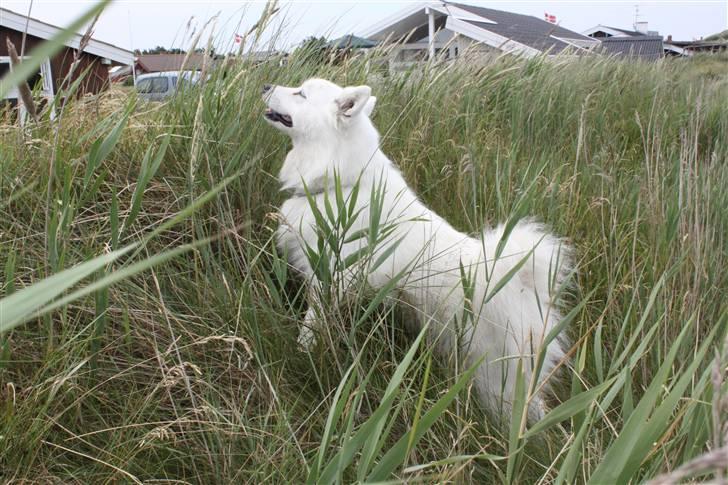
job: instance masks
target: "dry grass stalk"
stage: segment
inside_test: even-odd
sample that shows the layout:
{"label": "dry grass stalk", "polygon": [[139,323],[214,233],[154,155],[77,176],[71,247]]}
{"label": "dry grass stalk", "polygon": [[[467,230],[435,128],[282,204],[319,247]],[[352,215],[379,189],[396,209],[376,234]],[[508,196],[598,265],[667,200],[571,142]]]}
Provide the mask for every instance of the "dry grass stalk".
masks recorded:
{"label": "dry grass stalk", "polygon": [[[18,92],[25,108],[30,117],[37,123],[38,121],[38,117],[36,108],[31,91],[26,81],[22,81],[18,86]],[[9,38],[6,38],[6,44],[11,62],[11,66],[14,67],[18,66],[21,62],[21,60],[14,45]]]}

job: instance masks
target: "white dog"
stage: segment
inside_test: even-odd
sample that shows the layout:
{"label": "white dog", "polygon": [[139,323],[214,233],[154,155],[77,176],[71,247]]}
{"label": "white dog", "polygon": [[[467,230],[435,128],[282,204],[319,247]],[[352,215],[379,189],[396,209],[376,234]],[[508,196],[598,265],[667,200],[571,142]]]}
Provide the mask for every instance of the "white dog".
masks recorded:
{"label": "white dog", "polygon": [[[278,176],[283,188],[293,193],[280,209],[282,221],[277,233],[278,246],[287,254],[290,263],[309,279],[309,309],[298,341],[308,349],[316,332],[320,284],[310,263],[310,248],[318,248],[321,236],[312,202],[326,218],[326,199],[329,203],[329,213],[338,213],[342,199],[335,194],[334,177],[339,181],[345,205],[356,196],[350,233],[367,234],[372,214],[381,214],[379,224],[388,228],[367,263],[348,268],[337,285],[340,296],[362,271],[371,287],[382,288],[395,278],[398,293],[420,313],[419,323],[427,323],[440,351],[452,351],[457,345],[470,363],[485,355],[485,361],[476,372],[475,385],[479,398],[493,409],[497,403],[508,411],[513,398],[519,359],[529,388],[542,390],[542,384],[565,355],[562,339],[543,340],[561,319],[554,294],[569,273],[568,250],[562,241],[546,233],[538,223],[518,222],[506,237],[504,225],[473,238],[457,231],[418,199],[393,163],[379,148],[379,136],[369,117],[376,101],[367,85],[342,88],[326,80],[310,79],[299,87],[265,86],[263,96],[268,107],[264,117],[275,127],[290,136],[293,145]],[[341,240],[339,259],[356,258],[356,253],[369,244],[365,236]],[[533,419],[544,413],[540,392],[530,397],[529,414]],[[532,376],[538,353],[544,353],[540,375]],[[371,205],[375,199],[379,210],[373,211]]]}

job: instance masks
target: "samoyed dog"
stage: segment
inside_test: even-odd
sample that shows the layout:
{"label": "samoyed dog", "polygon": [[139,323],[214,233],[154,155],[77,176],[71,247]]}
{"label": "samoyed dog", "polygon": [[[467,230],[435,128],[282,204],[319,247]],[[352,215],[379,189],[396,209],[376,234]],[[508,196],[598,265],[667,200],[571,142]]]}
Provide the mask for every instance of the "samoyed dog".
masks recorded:
{"label": "samoyed dog", "polygon": [[[322,234],[316,219],[339,211],[342,203],[351,208],[348,234],[367,234],[374,216],[386,235],[374,249],[368,265],[351,265],[338,280],[336,292],[341,298],[363,272],[368,284],[375,289],[390,285],[418,314],[418,325],[429,324],[428,333],[442,356],[457,349],[471,363],[485,356],[475,374],[474,386],[481,401],[494,411],[509,411],[513,400],[519,363],[528,389],[535,390],[528,403],[531,420],[544,414],[543,393],[556,366],[565,358],[564,339],[553,338],[561,318],[557,293],[571,270],[568,248],[564,241],[546,232],[543,226],[530,220],[503,225],[476,236],[463,235],[425,205],[410,188],[395,165],[379,148],[379,134],[369,119],[376,102],[369,86],[341,87],[323,79],[309,79],[299,87],[265,86],[262,94],[267,107],[264,116],[270,124],[290,137],[293,143],[278,176],[283,189],[291,193],[280,209],[281,224],[277,231],[277,243],[293,266],[305,276],[309,284],[309,306],[299,338],[300,345],[310,349],[320,325],[320,283],[311,264],[311,249],[321,248],[318,242],[331,240]],[[369,242],[367,237],[350,237],[337,242],[339,260],[354,259]]]}

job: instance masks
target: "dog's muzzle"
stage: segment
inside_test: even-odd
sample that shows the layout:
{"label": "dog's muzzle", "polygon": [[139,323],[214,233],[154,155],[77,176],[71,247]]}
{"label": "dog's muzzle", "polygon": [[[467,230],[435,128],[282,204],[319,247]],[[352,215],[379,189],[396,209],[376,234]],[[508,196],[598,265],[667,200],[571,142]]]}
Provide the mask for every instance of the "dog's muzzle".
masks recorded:
{"label": "dog's muzzle", "polygon": [[269,108],[265,112],[264,116],[271,121],[280,123],[289,128],[293,126],[292,119],[289,115],[282,114]]}

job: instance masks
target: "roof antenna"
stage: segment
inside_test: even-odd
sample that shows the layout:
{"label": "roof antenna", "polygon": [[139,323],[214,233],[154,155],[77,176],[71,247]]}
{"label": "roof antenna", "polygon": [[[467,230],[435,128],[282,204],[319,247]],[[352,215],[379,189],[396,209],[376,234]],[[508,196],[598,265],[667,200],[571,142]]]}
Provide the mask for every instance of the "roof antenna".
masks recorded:
{"label": "roof antenna", "polygon": [[634,30],[637,30],[637,25],[639,21],[640,14],[639,13],[639,4],[635,4],[634,6],[635,10],[633,26]]}

